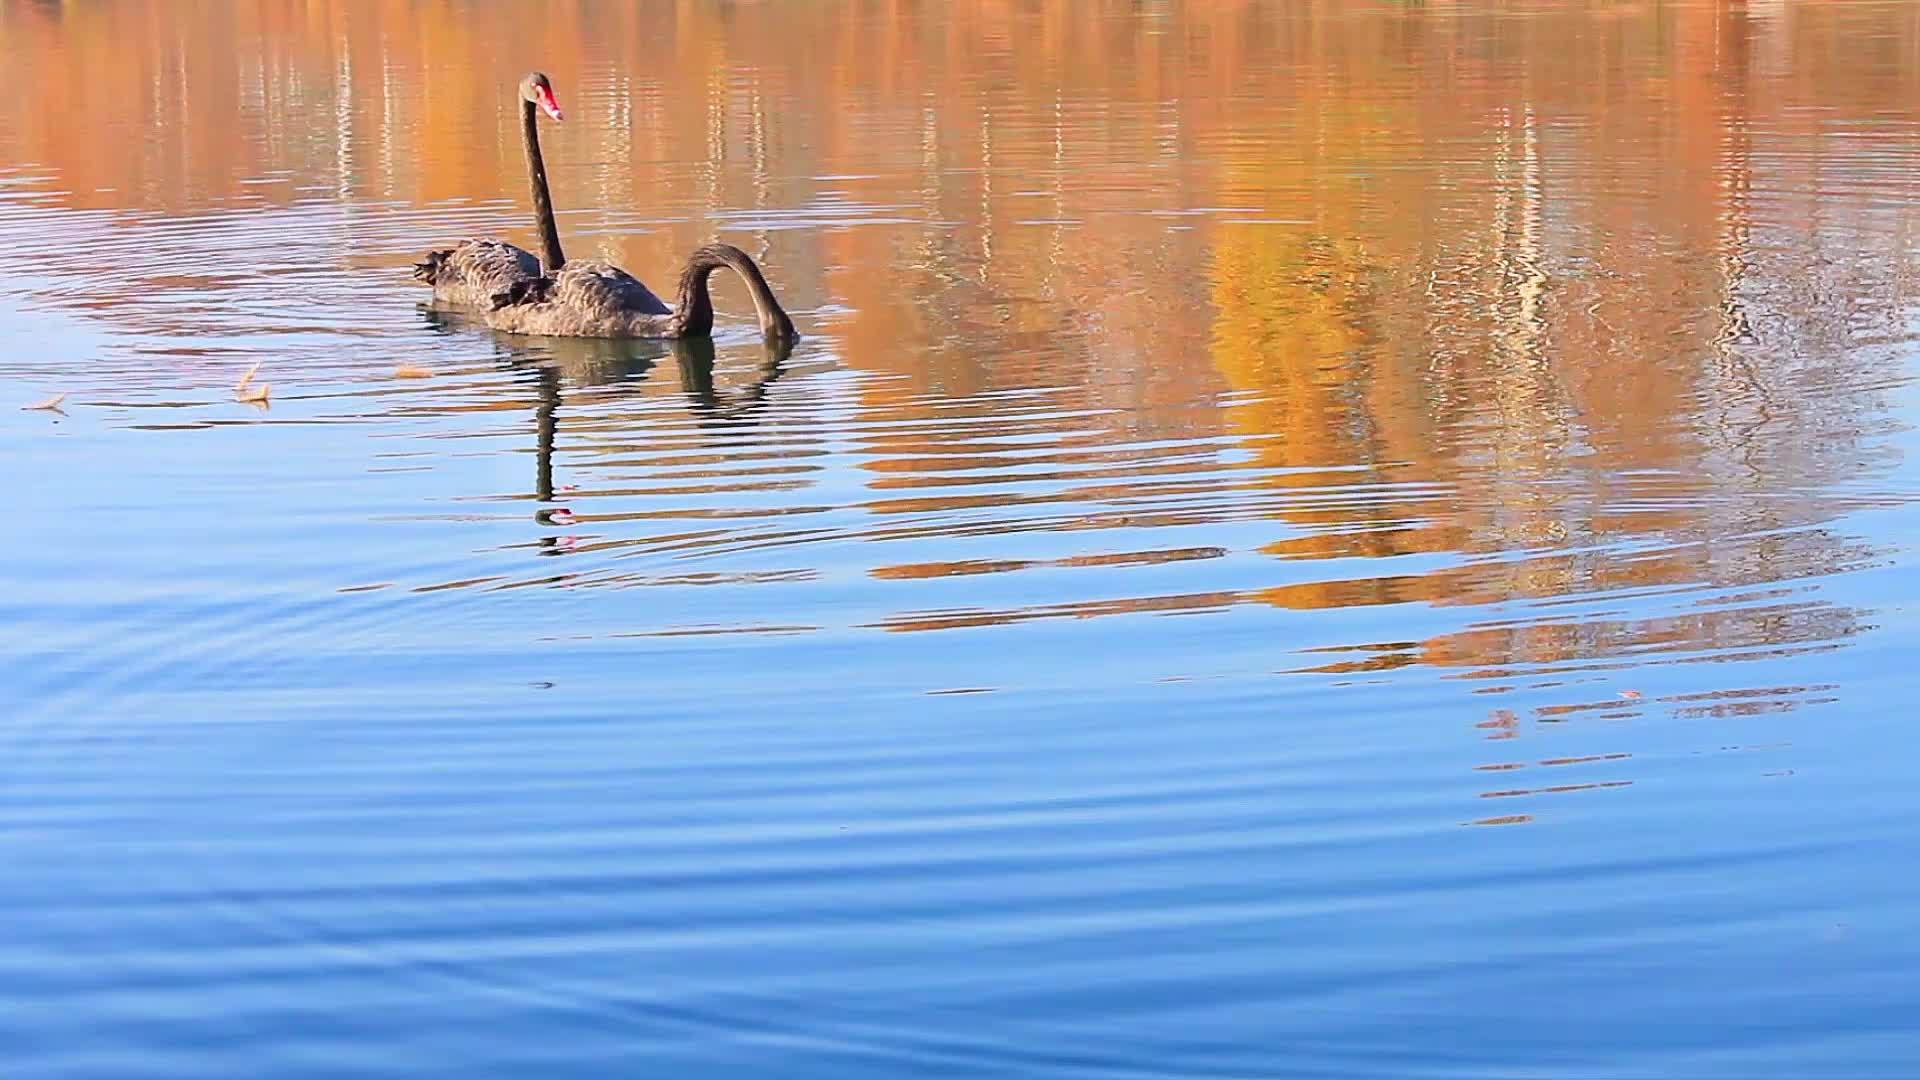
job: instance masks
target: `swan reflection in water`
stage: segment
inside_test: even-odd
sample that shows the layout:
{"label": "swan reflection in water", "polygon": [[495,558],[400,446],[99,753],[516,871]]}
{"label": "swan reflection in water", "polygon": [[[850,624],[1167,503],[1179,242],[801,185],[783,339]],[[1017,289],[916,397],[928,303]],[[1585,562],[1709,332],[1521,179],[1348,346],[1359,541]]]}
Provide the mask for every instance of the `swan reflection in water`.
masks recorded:
{"label": "swan reflection in water", "polygon": [[[711,338],[657,340],[568,338],[543,341],[541,357],[519,356],[516,366],[531,366],[537,375],[535,499],[544,503],[554,501],[553,461],[563,384],[585,387],[638,383],[669,354],[675,363],[688,410],[703,422],[718,421],[724,427],[751,419],[765,402],[768,387],[783,375],[794,344],[789,340],[767,342],[759,346],[763,354],[750,383],[737,389],[719,390],[715,377],[717,351]],[[553,508],[543,508],[536,516],[547,524]]]}
{"label": "swan reflection in water", "polygon": [[[717,348],[712,338],[654,339],[545,338],[517,341],[495,338],[495,355],[504,367],[533,372],[536,445],[535,518],[542,525],[563,526],[572,522],[571,512],[555,503],[554,460],[561,410],[567,389],[639,389],[663,360],[671,357],[678,374],[680,391],[698,427],[718,431],[738,430],[751,422],[766,403],[769,387],[789,372],[788,361],[796,345],[793,339],[771,340],[741,347],[761,354],[750,379],[741,385],[723,387],[716,377]],[[460,313],[422,306],[419,312],[432,332],[450,334],[472,330],[473,321]],[[570,539],[548,535],[538,541],[551,554],[568,553]]]}

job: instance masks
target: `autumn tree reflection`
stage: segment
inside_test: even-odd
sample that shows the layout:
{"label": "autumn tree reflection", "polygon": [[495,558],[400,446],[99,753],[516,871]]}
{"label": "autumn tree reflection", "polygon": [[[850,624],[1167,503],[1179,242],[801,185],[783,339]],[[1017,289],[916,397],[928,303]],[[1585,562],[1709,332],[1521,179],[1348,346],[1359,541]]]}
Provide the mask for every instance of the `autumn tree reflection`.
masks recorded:
{"label": "autumn tree reflection", "polygon": [[[857,510],[868,581],[1075,575],[1097,586],[944,608],[913,597],[876,624],[898,630],[1263,605],[1282,612],[1399,604],[1488,606],[1776,588],[1874,556],[1836,529],[1841,481],[1884,462],[1885,393],[1909,340],[1915,267],[1912,126],[1920,117],[1920,26],[1894,5],[1538,3],[1526,15],[1478,4],[886,2],[850,6],[550,3],[532,25],[508,5],[273,0],[190,21],[157,0],[0,7],[14,78],[68,104],[54,112],[19,94],[0,103],[8,193],[64,212],[63,225],[127,253],[111,271],[56,250],[35,268],[45,300],[187,335],[218,318],[169,303],[184,249],[240,252],[200,287],[264,310],[284,254],[248,249],[244,225],[211,239],[178,224],[209,212],[301,216],[302,260],[355,267],[354,289],[307,302],[394,309],[406,259],[429,244],[486,229],[528,242],[511,84],[528,67],[551,72],[572,108],[548,155],[569,249],[663,277],[698,243],[722,235],[769,265],[808,333],[802,360],[850,371],[842,430],[798,418],[780,446],[723,446],[728,424],[766,423],[786,357],[729,389],[712,385],[712,357],[675,355],[693,409],[667,425],[641,406],[674,388],[596,355],[553,356],[536,416],[621,393],[576,448],[615,492],[753,490],[763,517]],[[1768,602],[1556,620],[1542,614],[1318,662],[1492,669],[1672,651],[1813,647],[1857,632],[1857,615],[1789,594]],[[817,492],[821,459],[840,453],[859,479],[848,507]],[[666,446],[721,474],[672,484],[649,461]],[[994,546],[1011,535],[1059,541],[1060,551],[1010,553]],[[1224,587],[1203,572],[1237,558],[1252,563]],[[535,491],[553,493],[553,421]],[[522,410],[524,397],[432,408]],[[721,283],[719,304],[744,312],[744,295]],[[713,521],[749,508],[700,506]]]}

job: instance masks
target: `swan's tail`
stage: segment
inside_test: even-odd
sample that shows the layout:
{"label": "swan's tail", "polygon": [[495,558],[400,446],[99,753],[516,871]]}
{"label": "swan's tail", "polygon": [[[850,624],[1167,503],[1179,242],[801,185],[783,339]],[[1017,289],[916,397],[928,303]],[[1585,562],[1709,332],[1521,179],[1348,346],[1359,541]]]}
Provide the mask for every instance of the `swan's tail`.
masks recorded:
{"label": "swan's tail", "polygon": [[413,268],[413,277],[417,280],[430,284],[437,284],[445,268],[452,253],[451,249],[429,252],[424,260],[415,264]]}

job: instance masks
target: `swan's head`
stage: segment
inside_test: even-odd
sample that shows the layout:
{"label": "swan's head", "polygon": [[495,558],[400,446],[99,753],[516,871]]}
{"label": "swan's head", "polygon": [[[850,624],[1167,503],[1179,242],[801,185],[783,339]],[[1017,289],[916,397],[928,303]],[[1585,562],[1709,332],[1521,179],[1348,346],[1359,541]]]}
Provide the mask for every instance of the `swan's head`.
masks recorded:
{"label": "swan's head", "polygon": [[527,75],[521,83],[520,90],[523,100],[536,104],[550,117],[556,121],[563,120],[563,115],[555,97],[550,81],[544,73],[534,72]]}

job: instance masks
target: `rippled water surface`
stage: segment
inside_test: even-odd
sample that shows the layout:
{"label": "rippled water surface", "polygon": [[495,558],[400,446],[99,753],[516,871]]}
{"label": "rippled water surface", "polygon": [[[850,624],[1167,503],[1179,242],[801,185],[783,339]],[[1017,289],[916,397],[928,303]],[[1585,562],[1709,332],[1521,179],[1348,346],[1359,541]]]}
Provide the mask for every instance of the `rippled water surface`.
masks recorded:
{"label": "rippled water surface", "polygon": [[[630,4],[0,2],[10,93],[0,100],[0,452],[10,490],[0,554],[0,1055],[7,1080],[143,1076],[1896,1078],[1920,1064],[1914,706],[1920,594],[1920,5],[1908,3]],[[718,236],[759,258],[805,335],[791,353],[766,350],[732,280],[710,346],[515,340],[427,307],[408,267],[426,248],[485,233],[533,246],[513,84],[532,66],[551,74],[568,118],[542,128],[569,253],[615,260],[663,289],[693,246]]]}

